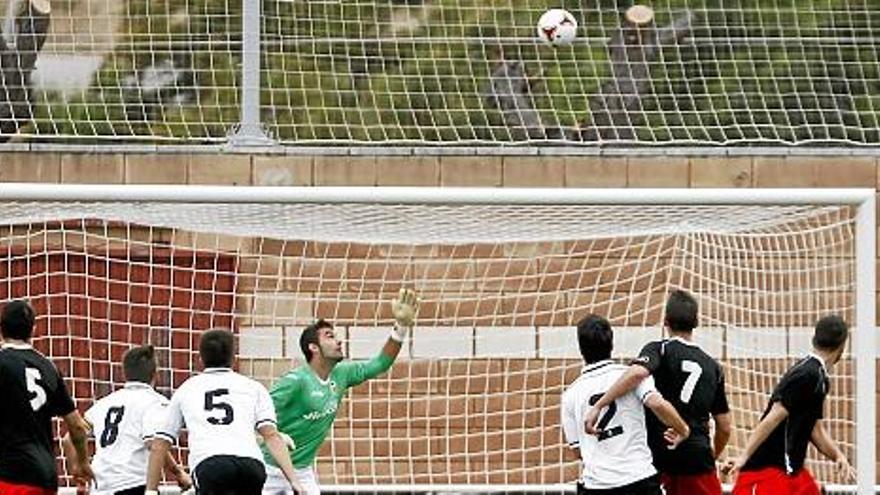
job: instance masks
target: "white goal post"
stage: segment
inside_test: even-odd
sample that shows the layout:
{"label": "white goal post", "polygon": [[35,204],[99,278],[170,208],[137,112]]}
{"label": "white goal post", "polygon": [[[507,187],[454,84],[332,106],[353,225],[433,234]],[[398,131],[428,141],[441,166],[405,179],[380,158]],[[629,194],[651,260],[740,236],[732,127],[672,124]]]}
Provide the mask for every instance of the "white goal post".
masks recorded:
{"label": "white goal post", "polygon": [[[325,491],[560,491],[578,469],[563,453],[558,418],[558,395],[580,366],[567,332],[578,317],[593,311],[609,315],[617,330],[618,359],[660,333],[662,302],[670,287],[688,288],[701,302],[701,341],[725,366],[736,428],[728,453],[737,452],[763,409],[769,389],[803,348],[805,332],[818,315],[833,311],[845,314],[854,332],[850,350],[834,371],[828,414],[831,430],[858,467],[857,494],[875,493],[875,358],[875,191],[870,189],[661,189],[323,188],[2,184],[0,190],[1,266],[4,274],[0,299],[30,296],[42,311],[37,345],[69,376],[77,403],[85,404],[119,385],[119,353],[133,343],[155,343],[162,351],[160,389],[166,393],[197,368],[194,344],[206,326],[231,326],[239,334],[239,369],[268,384],[298,357],[295,340],[303,323],[322,316],[337,322],[350,358],[364,357],[379,349],[375,329],[391,322],[380,306],[400,285],[413,284],[425,296],[421,316],[411,342],[388,376],[353,388],[341,407],[335,429],[317,461]],[[822,483],[839,485],[829,465],[811,454],[811,465]]]}

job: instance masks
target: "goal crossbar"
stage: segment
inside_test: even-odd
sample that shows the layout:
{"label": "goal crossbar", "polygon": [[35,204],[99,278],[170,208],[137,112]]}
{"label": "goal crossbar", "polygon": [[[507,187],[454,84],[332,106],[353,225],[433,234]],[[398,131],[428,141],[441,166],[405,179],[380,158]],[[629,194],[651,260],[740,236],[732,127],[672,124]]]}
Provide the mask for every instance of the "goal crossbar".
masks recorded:
{"label": "goal crossbar", "polygon": [[153,185],[127,185],[9,183],[0,185],[0,201],[80,201],[97,202],[130,201],[179,203],[286,203],[314,204],[318,203],[431,204],[592,205],[650,205],[655,204],[734,205],[739,204],[762,205],[863,205],[874,199],[875,190],[866,188],[788,189],[779,188],[757,189],[698,189],[654,188],[636,189],[614,188],[607,189],[551,188],[476,188],[460,187],[442,188],[420,187],[264,187]]}

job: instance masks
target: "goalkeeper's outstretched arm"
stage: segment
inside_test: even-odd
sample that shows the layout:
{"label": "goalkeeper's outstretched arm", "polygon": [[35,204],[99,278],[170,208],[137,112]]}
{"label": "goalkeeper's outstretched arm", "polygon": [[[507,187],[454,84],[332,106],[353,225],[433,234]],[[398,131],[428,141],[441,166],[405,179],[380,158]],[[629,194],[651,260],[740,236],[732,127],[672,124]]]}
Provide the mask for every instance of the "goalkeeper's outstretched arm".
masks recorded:
{"label": "goalkeeper's outstretched arm", "polygon": [[338,364],[336,368],[345,367],[346,386],[354,386],[376,377],[388,371],[399,354],[404,342],[411,332],[415,322],[418,310],[419,300],[415,292],[409,289],[401,289],[397,298],[392,301],[392,310],[395,320],[395,325],[381,351],[373,358],[368,361]]}

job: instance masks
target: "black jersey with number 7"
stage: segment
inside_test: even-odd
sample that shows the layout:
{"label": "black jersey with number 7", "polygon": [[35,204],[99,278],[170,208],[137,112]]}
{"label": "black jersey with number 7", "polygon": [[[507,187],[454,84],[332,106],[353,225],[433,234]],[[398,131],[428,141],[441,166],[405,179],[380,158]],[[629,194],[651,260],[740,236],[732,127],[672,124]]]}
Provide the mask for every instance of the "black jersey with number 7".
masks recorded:
{"label": "black jersey with number 7", "polygon": [[708,425],[711,416],[729,412],[723,375],[720,365],[696,344],[679,338],[651,342],[644,347],[633,363],[645,366],[654,376],[656,388],[675,408],[691,429],[691,436],[674,450],[668,450],[662,434],[666,427],[652,413],[647,415],[646,421],[649,428],[649,442],[658,469],[663,472],[677,475],[698,474],[715,470],[715,463]]}

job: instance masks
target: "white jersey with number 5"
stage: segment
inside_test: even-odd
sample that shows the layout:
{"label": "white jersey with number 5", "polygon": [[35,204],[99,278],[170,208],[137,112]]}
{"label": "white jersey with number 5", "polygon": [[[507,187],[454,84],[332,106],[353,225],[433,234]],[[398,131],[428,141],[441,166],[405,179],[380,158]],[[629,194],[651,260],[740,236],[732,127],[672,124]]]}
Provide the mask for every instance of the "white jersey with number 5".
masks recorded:
{"label": "white jersey with number 5", "polygon": [[255,430],[266,424],[275,424],[276,420],[273,404],[267,390],[262,384],[226,368],[206,368],[203,373],[192,377],[185,381],[173,395],[162,427],[155,436],[174,442],[181,428],[187,427],[190,452],[189,463],[193,471],[201,461],[213,456],[224,455],[253,458],[262,462],[263,457],[254,434]]}
{"label": "white jersey with number 5", "polygon": [[123,388],[112,393],[95,402],[84,414],[91,425],[95,441],[95,454],[92,459],[91,465],[95,475],[94,485],[97,491],[111,493],[141,486],[145,484],[148,453],[145,442],[153,438],[169,400],[155,391],[149,384],[137,382],[127,382]]}
{"label": "white jersey with number 5", "polygon": [[599,435],[587,435],[584,426],[584,417],[591,407],[615,382],[626,371],[627,367],[605,360],[584,367],[581,375],[567,388],[562,397],[562,425],[566,440],[571,448],[579,448],[583,464],[582,482],[587,489],[605,489],[621,487],[657,474],[652,462],[652,455],[647,443],[647,433],[643,403],[649,394],[656,391],[652,377],[648,377],[632,392],[620,397],[610,406],[601,411],[597,426],[601,431]]}

